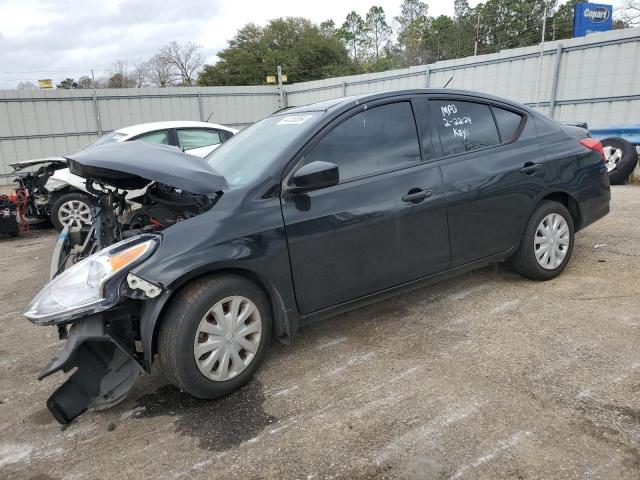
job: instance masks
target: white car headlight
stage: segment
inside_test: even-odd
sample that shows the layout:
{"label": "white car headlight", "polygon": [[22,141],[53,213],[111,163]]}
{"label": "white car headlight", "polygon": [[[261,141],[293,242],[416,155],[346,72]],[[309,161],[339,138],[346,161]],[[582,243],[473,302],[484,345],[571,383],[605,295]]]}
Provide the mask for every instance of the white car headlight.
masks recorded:
{"label": "white car headlight", "polygon": [[56,191],[70,185],[66,182],[53,177],[49,177],[49,178],[43,187],[50,192]]}
{"label": "white car headlight", "polygon": [[77,263],[48,283],[33,299],[24,315],[34,323],[43,324],[59,323],[80,316],[105,310],[116,304],[119,298],[120,283],[130,268],[142,262],[150,256],[157,246],[158,237],[154,235],[141,235],[115,244]]}

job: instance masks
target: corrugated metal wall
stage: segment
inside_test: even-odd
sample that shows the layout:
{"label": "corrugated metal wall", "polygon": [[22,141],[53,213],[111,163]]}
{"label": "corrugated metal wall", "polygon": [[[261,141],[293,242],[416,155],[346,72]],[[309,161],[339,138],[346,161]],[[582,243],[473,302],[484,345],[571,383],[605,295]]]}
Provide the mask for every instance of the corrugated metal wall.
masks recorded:
{"label": "corrugated metal wall", "polygon": [[[287,106],[301,105],[348,95],[409,88],[440,88],[452,77],[450,88],[468,89],[502,96],[534,106],[539,103],[541,111],[561,121],[587,121],[592,127],[603,127],[613,124],[640,123],[640,28],[592,34],[587,37],[545,43],[541,70],[539,66],[540,50],[538,46],[508,50],[493,54],[439,62],[433,64],[371,74],[357,75],[302,83],[285,86]],[[72,152],[96,138],[99,130],[106,132],[133,124],[164,120],[207,120],[241,128],[280,109],[280,97],[277,88],[272,86],[252,86],[248,87],[229,87],[118,89],[98,90],[96,100],[91,90],[0,91],[0,175],[9,172],[8,164],[16,161]],[[0,184],[10,182],[10,177],[0,178]],[[100,126],[96,114],[98,109],[100,116]]]}

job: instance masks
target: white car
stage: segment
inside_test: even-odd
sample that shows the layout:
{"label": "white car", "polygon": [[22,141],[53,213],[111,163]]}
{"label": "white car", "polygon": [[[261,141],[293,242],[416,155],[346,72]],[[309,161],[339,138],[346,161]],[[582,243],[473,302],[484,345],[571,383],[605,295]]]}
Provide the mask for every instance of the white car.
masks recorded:
{"label": "white car", "polygon": [[[24,161],[11,165],[17,170],[38,165],[54,166],[53,167],[40,169],[49,176],[43,188],[37,190],[32,187],[29,193],[34,200],[33,215],[36,219],[49,216],[54,226],[59,230],[66,226],[78,226],[91,223],[90,202],[84,179],[70,173],[68,168],[59,168],[67,163],[63,157],[49,157],[41,159]],[[103,136],[83,149],[114,142],[120,142],[136,140],[171,145],[181,148],[186,153],[201,157],[205,157],[239,130],[217,124],[193,121],[167,121],[141,124],[119,129]],[[141,192],[131,192],[130,197]]]}

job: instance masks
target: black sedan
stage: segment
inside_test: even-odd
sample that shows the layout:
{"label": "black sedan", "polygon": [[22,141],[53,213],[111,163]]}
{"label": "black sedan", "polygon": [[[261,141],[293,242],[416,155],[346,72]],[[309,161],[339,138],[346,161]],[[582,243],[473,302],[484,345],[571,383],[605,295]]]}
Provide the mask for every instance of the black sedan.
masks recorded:
{"label": "black sedan", "polygon": [[206,196],[203,212],[160,231],[138,232],[74,265],[53,280],[34,298],[25,315],[35,323],[57,325],[62,336],[68,336],[64,351],[40,374],[40,379],[59,370],[78,369],[49,399],[48,406],[59,422],[67,423],[88,408],[104,408],[122,400],[137,376],[149,371],[155,358],[171,382],[198,398],[216,398],[246,384],[261,363],[272,335],[288,342],[300,326],[389,296],[495,262],[507,261],[516,271],[533,280],[548,280],[560,274],[570,261],[576,232],[609,213],[609,183],[600,143],[563,126],[523,105],[483,94],[450,90],[411,90],[337,99],[279,112],[240,132],[207,158],[208,165],[189,175],[189,167],[176,168],[159,158],[134,172],[115,152],[96,149],[69,157],[72,172],[106,184],[113,177],[121,190],[151,182]]}

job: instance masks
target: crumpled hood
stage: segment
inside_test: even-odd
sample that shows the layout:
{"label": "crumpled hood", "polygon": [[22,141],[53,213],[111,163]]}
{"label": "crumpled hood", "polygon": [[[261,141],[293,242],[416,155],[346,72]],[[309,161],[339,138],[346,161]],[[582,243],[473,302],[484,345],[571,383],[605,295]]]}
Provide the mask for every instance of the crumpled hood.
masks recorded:
{"label": "crumpled hood", "polygon": [[70,172],[84,178],[90,178],[126,190],[142,188],[153,181],[196,194],[207,195],[219,192],[227,188],[226,180],[208,165],[203,159],[185,153],[176,147],[149,143],[142,141],[131,141],[103,145],[80,151],[65,157],[69,163]]}

